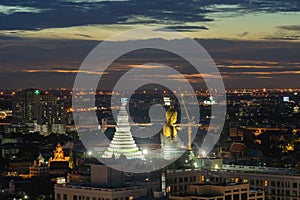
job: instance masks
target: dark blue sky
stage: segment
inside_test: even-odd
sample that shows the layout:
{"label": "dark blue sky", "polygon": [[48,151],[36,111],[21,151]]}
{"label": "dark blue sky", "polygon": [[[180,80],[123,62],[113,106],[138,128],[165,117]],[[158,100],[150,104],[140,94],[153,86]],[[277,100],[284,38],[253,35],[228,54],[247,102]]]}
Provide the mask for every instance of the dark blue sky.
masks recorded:
{"label": "dark blue sky", "polygon": [[[195,0],[191,1],[183,0],[165,0],[145,1],[139,0],[117,1],[91,0],[58,0],[46,1],[34,0],[30,1],[10,0],[1,0],[0,5],[0,82],[1,88],[48,87],[72,87],[76,71],[85,57],[99,42],[116,33],[133,28],[158,25],[184,33],[193,38],[198,38],[199,43],[203,45],[211,55],[221,71],[227,88],[248,87],[279,87],[294,88],[299,86],[300,62],[300,25],[299,21],[300,13],[300,2],[296,0]],[[131,64],[125,61],[118,64]]]}

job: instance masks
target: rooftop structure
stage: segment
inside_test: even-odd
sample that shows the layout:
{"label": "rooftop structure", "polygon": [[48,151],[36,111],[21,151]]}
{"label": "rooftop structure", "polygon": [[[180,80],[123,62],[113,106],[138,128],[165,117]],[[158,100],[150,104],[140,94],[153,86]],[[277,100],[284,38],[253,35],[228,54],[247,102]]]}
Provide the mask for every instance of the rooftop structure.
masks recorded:
{"label": "rooftop structure", "polygon": [[196,184],[188,185],[187,190],[184,194],[178,195],[171,195],[169,199],[174,200],[221,200],[225,199],[225,200],[229,199],[254,200],[264,200],[264,192],[258,191],[249,190],[249,185],[247,184],[227,183],[223,183],[225,184]]}
{"label": "rooftop structure", "polygon": [[56,147],[56,150],[54,151],[54,155],[53,159],[52,156],[49,161],[49,165],[52,162],[59,162],[63,161],[68,162],[70,161],[70,157],[65,156],[61,145],[59,142]]}
{"label": "rooftop structure", "polygon": [[136,199],[140,197],[148,196],[149,187],[141,186],[129,186],[124,183],[124,176],[122,172],[115,170],[104,165],[91,165],[91,182],[86,184],[71,183],[65,184],[59,184],[55,185],[55,200],[69,200],[78,199],[103,200],[101,199],[110,200],[129,200]]}
{"label": "rooftop structure", "polygon": [[211,168],[207,167],[196,169],[174,170],[167,170],[167,187],[169,187],[172,194],[177,195],[185,194],[185,192],[188,188],[187,189],[187,185],[193,184],[197,184],[202,183],[202,184],[213,183],[217,184],[227,182],[241,183],[245,183],[249,184],[249,190],[257,190],[265,192],[265,199],[269,200],[276,199],[299,199],[300,197],[300,176],[295,169],[290,169],[267,167],[244,166],[236,165],[224,165],[224,164],[217,169],[212,166]]}

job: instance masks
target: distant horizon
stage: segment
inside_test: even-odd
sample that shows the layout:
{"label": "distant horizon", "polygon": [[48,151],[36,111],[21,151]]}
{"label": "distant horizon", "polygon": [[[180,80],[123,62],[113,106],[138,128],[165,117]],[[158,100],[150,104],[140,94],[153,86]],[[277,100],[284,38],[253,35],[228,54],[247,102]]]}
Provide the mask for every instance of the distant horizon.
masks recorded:
{"label": "distant horizon", "polygon": [[[291,92],[300,91],[300,87],[298,88],[268,88],[264,87],[266,88],[225,88],[226,92],[228,90],[236,90],[239,92],[243,90],[260,90],[254,92],[259,92],[261,89],[261,91],[265,89],[266,90],[288,92]],[[74,89],[70,87],[70,88],[59,87],[55,88],[48,88],[30,87],[26,87],[24,88],[0,88],[0,91],[20,91],[28,89],[37,89],[43,91],[51,90],[70,91]],[[111,91],[113,90],[107,89],[97,89],[96,91]],[[194,91],[208,91],[208,89],[194,89]],[[82,90],[90,90],[92,89],[85,88],[83,89],[79,89]],[[143,91],[141,90],[136,90],[139,91]],[[288,91],[291,90],[293,91]],[[159,89],[158,91],[160,91]],[[265,91],[267,92],[269,91]]]}
{"label": "distant horizon", "polygon": [[[219,68],[226,88],[299,88],[300,62],[300,38],[299,31],[300,5],[295,1],[275,0],[262,1],[250,0],[228,1],[202,1],[198,0],[186,2],[175,0],[171,3],[167,1],[154,2],[131,0],[122,1],[98,0],[58,0],[41,2],[37,0],[28,2],[3,0],[0,4],[0,88],[15,88],[38,87],[43,88],[72,87],[79,68],[84,59],[96,45],[114,35],[124,31],[139,28],[152,27],[165,28],[176,31],[196,40],[205,48]],[[123,59],[116,63],[121,70],[136,61]],[[154,53],[152,58],[162,61],[163,57]],[[194,77],[190,76],[191,81],[198,82]],[[130,38],[135,38],[134,33]],[[167,57],[163,58],[168,61]]]}

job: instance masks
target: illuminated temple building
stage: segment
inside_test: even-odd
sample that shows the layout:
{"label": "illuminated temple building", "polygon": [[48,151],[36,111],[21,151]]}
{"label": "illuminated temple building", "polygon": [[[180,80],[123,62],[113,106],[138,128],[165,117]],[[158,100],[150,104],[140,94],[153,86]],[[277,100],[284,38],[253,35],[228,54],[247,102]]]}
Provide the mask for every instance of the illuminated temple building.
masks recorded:
{"label": "illuminated temple building", "polygon": [[144,158],[139,148],[136,144],[134,139],[131,133],[128,118],[128,114],[125,107],[127,102],[127,98],[121,98],[121,105],[119,113],[117,117],[117,122],[116,131],[112,140],[109,146],[102,156],[102,158],[115,158],[117,159],[121,157],[121,156],[125,156],[126,159],[142,159]]}
{"label": "illuminated temple building", "polygon": [[[71,156],[65,156],[63,150],[63,149],[60,143],[58,143],[54,152],[54,158],[50,157],[48,164],[50,168],[50,169],[54,167],[55,168],[64,168],[68,167],[71,168],[73,167],[73,163],[71,158],[69,157]],[[58,167],[59,166],[61,167]]]}

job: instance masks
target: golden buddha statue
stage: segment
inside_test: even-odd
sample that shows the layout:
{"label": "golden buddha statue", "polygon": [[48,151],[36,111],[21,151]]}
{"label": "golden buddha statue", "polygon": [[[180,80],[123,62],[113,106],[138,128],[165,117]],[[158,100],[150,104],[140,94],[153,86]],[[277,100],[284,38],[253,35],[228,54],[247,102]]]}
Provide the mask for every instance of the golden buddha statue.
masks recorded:
{"label": "golden buddha statue", "polygon": [[167,109],[166,116],[166,120],[165,124],[163,128],[163,136],[170,139],[170,144],[177,135],[177,131],[175,125],[175,124],[177,120],[177,116],[178,114],[173,105],[172,104],[168,110]]}

